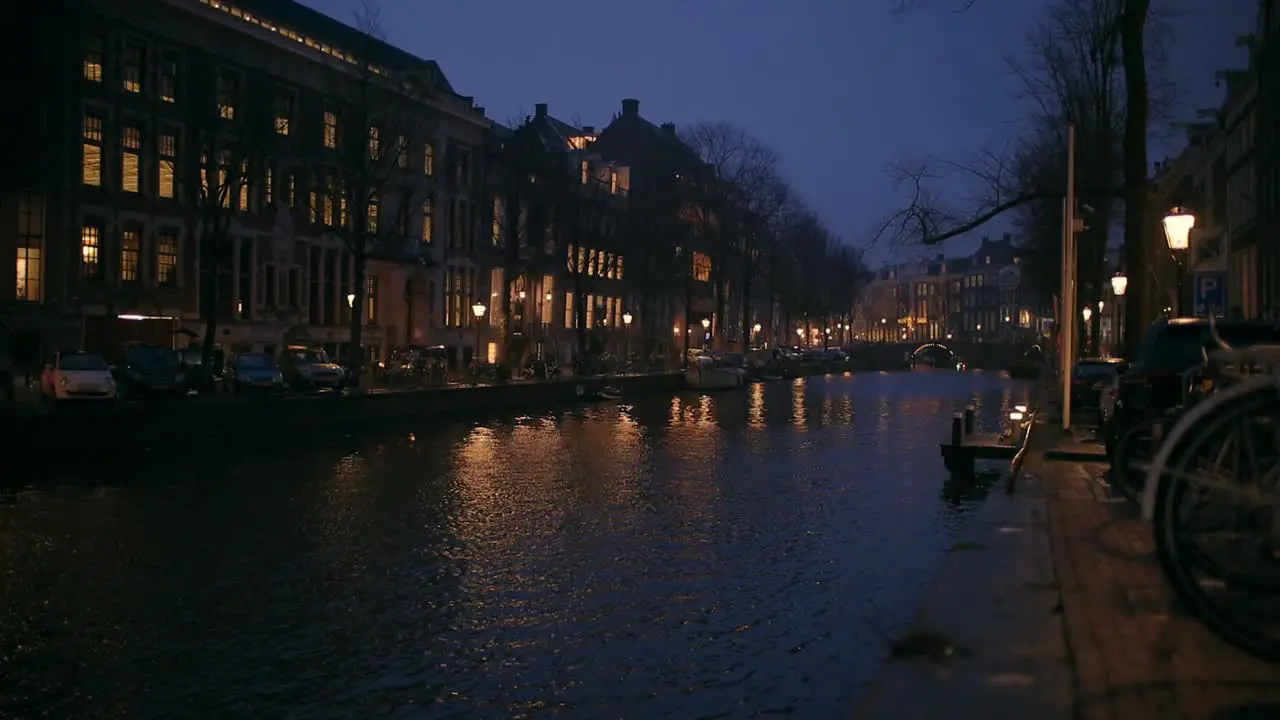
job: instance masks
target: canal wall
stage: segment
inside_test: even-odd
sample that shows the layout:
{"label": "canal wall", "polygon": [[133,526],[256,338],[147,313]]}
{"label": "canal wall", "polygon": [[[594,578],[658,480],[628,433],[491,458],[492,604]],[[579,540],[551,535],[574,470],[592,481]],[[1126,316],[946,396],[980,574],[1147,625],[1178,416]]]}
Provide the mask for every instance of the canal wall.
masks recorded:
{"label": "canal wall", "polygon": [[90,448],[124,452],[134,449],[179,448],[211,440],[229,443],[228,450],[240,443],[279,442],[332,432],[353,432],[378,424],[431,419],[483,416],[509,412],[543,410],[583,401],[579,389],[586,395],[607,386],[627,395],[673,392],[683,386],[683,376],[677,372],[470,386],[453,386],[340,395],[323,394],[271,399],[204,399],[106,407],[85,407],[70,411],[20,413],[4,420],[10,427],[4,438],[8,453],[51,448],[81,450]]}

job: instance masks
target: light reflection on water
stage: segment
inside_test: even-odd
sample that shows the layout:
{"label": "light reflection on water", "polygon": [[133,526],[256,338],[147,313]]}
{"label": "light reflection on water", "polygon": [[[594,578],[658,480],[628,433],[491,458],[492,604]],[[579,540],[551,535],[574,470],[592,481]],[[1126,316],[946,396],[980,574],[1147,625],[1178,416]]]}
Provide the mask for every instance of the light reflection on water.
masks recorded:
{"label": "light reflection on water", "polygon": [[8,582],[0,640],[10,694],[0,696],[0,715],[155,715],[484,716],[537,715],[658,717],[783,710],[820,717],[843,714],[885,651],[885,641],[907,622],[974,497],[945,489],[936,445],[947,433],[952,413],[972,403],[988,425],[1029,396],[1029,386],[980,374],[914,373],[822,378],[758,385],[739,392],[677,395],[479,424],[423,426],[302,454],[248,459],[224,465],[154,467],[121,487],[42,489],[22,493],[0,508],[0,573]]}

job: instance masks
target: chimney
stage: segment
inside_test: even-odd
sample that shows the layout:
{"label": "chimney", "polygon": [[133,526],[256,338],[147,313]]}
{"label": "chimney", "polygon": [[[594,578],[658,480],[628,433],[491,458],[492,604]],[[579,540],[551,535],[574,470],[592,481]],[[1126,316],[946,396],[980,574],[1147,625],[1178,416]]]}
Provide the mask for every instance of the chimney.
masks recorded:
{"label": "chimney", "polygon": [[675,137],[676,131],[674,123],[666,122],[667,123],[662,123],[660,127],[664,134]]}
{"label": "chimney", "polygon": [[635,118],[639,116],[639,100],[629,98],[622,100],[622,117]]}
{"label": "chimney", "polygon": [[548,106],[546,103],[536,103],[535,106],[535,119],[542,119],[547,116]]}

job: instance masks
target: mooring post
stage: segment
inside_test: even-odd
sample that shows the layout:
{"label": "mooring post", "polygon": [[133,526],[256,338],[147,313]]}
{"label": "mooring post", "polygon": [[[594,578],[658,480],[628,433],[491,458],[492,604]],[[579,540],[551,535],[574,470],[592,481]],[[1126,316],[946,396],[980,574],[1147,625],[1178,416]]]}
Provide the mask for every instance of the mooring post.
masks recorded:
{"label": "mooring post", "polygon": [[975,408],[972,406],[967,406],[964,411],[964,434],[969,435],[973,434],[975,430]]}
{"label": "mooring post", "polygon": [[953,415],[951,431],[951,445],[955,446],[959,446],[963,444],[963,419],[961,414],[957,413]]}

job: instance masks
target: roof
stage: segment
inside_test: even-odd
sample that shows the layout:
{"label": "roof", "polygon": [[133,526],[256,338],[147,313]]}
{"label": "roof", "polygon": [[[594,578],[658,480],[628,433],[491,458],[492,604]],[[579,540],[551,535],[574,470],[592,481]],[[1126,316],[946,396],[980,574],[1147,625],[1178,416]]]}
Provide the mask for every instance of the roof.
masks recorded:
{"label": "roof", "polygon": [[221,5],[239,8],[310,37],[356,55],[367,54],[366,60],[401,72],[417,72],[432,78],[436,90],[461,97],[453,88],[436,61],[420,58],[390,44],[378,37],[365,32],[292,0],[220,0]]}

